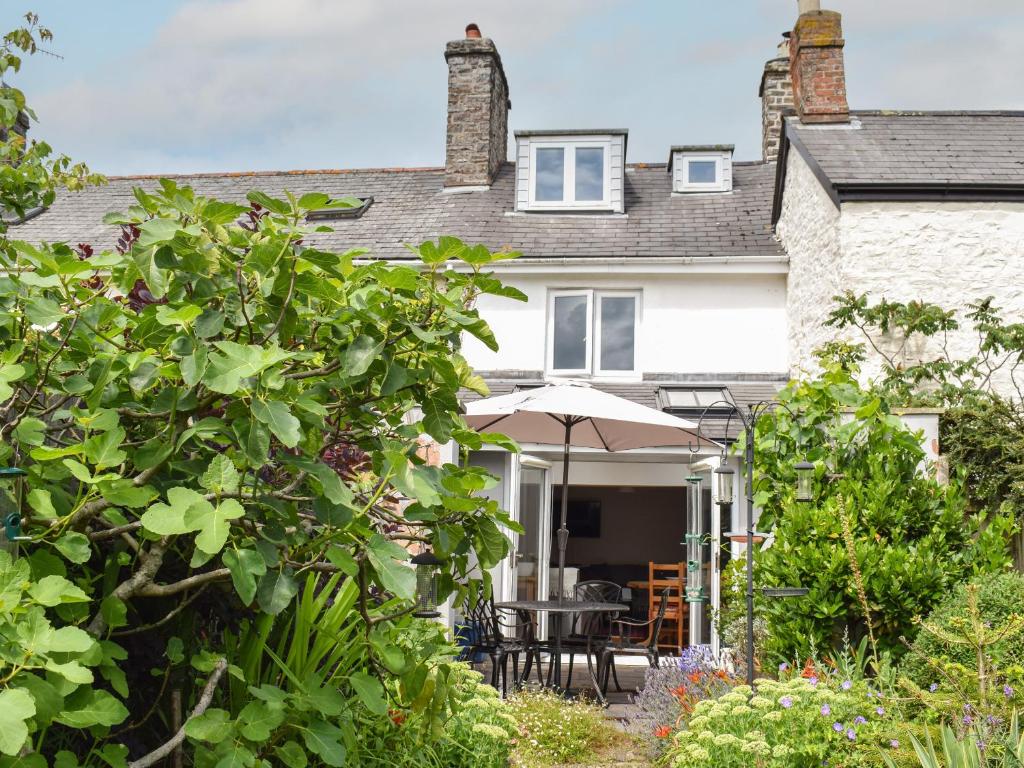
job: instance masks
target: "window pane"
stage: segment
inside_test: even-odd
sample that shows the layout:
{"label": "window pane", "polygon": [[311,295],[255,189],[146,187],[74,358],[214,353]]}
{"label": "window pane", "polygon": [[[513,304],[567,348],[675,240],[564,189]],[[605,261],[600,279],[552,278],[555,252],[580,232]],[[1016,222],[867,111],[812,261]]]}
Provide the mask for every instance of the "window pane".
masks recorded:
{"label": "window pane", "polygon": [[558,296],[554,297],[553,368],[557,370],[579,370],[586,369],[586,341],[588,320],[587,313],[587,295],[574,295],[572,296]]}
{"label": "window pane", "polygon": [[609,296],[601,298],[601,349],[600,368],[604,370],[617,371],[629,371],[634,370],[635,314],[635,297],[626,297]]}
{"label": "window pane", "polygon": [[604,199],[604,149],[600,147],[580,147],[575,150],[575,201],[599,201]]}
{"label": "window pane", "polygon": [[707,183],[711,184],[716,182],[716,162],[713,160],[697,160],[688,162],[688,183]]}
{"label": "window pane", "polygon": [[539,201],[562,201],[564,197],[564,148],[537,148],[536,153],[536,174],[535,199]]}

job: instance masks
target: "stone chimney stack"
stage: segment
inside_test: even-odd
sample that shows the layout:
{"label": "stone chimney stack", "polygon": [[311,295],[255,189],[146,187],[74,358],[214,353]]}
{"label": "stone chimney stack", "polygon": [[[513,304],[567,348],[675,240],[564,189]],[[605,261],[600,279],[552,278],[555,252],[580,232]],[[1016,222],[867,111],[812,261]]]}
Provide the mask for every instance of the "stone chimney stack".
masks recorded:
{"label": "stone chimney stack", "polygon": [[444,184],[446,188],[489,186],[503,161],[507,159],[508,112],[511,107],[507,83],[499,54],[492,40],[482,37],[476,23],[466,27],[466,38],[447,43],[445,54],[449,70],[446,155]]}
{"label": "stone chimney stack", "polygon": [[790,39],[790,65],[795,107],[800,120],[805,123],[841,123],[850,121],[846,90],[841,15],[835,11],[820,10],[819,0],[798,0],[800,13]]}
{"label": "stone chimney stack", "polygon": [[787,112],[792,112],[794,106],[793,87],[790,72],[790,32],[785,32],[776,57],[766,62],[759,89],[759,95],[762,101],[762,155],[765,162],[775,161],[778,155],[784,116]]}

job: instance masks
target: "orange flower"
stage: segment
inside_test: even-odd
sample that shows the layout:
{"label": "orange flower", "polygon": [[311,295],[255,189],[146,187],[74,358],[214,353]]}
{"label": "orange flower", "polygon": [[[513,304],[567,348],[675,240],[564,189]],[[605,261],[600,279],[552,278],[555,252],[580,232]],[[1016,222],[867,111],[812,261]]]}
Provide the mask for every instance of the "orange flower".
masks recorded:
{"label": "orange flower", "polygon": [[693,671],[688,677],[691,682],[696,684],[701,682],[702,676],[699,671]]}
{"label": "orange flower", "polygon": [[682,699],[686,697],[688,693],[687,687],[684,685],[680,685],[672,690],[671,694],[677,698]]}
{"label": "orange flower", "polygon": [[721,680],[728,680],[728,674],[722,669],[717,669],[714,674]]}
{"label": "orange flower", "polygon": [[654,734],[657,738],[661,739],[666,738],[670,736],[672,732],[672,728],[667,725],[660,725],[655,729]]}
{"label": "orange flower", "polygon": [[806,663],[800,675],[804,678],[808,678],[818,677],[818,676],[813,660],[809,658]]}
{"label": "orange flower", "polygon": [[393,709],[389,709],[388,713],[392,721],[396,726],[400,726],[405,722],[406,718],[406,714],[399,710]]}

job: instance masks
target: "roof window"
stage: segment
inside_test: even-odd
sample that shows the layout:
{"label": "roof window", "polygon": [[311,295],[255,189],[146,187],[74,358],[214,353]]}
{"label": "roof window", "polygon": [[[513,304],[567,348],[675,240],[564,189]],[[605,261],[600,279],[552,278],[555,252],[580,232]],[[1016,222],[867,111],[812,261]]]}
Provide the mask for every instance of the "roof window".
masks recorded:
{"label": "roof window", "polygon": [[308,211],[306,219],[310,221],[353,219],[360,218],[372,204],[375,199],[371,196],[365,197],[347,197],[330,200],[324,208]]}
{"label": "roof window", "polygon": [[721,386],[693,386],[689,387],[660,387],[658,394],[659,405],[662,409],[677,412],[685,412],[699,414],[704,412],[731,411],[735,404],[734,400],[728,388]]}
{"label": "roof window", "polygon": [[523,211],[622,211],[622,184],[626,137],[625,130],[599,131],[524,131],[516,133],[517,149],[517,190],[516,209]]}
{"label": "roof window", "polygon": [[709,145],[707,146],[675,146],[671,148],[668,170],[672,177],[672,189],[674,193],[713,192],[723,192],[732,190],[732,156],[734,148],[732,145]]}

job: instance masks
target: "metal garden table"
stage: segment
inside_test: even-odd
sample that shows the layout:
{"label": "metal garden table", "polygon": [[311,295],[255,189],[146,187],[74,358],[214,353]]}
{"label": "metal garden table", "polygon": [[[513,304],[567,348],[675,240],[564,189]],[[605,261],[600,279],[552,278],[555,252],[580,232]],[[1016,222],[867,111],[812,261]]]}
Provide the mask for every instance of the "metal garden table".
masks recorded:
{"label": "metal garden table", "polygon": [[[566,614],[589,613],[600,613],[617,614],[629,609],[624,604],[589,601],[565,600],[519,600],[496,603],[494,608],[516,611],[524,623],[532,621],[531,613],[550,613],[553,619],[553,631],[560,636],[563,618]],[[600,701],[604,701],[600,688],[597,665],[590,663],[594,635],[591,631],[587,636],[587,650],[588,668],[596,695]],[[553,680],[554,687],[561,688],[561,674],[560,665],[555,665],[558,672],[558,678]]]}

